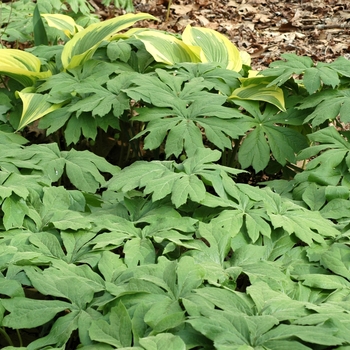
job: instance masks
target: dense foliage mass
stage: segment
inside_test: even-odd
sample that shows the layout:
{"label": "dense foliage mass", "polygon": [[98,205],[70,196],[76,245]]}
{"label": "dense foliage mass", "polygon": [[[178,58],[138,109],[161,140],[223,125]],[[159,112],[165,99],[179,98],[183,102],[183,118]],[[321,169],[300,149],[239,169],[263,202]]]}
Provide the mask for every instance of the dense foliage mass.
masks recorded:
{"label": "dense foliage mass", "polygon": [[[51,0],[49,10],[40,1],[32,10],[32,29],[24,39],[9,25],[0,55],[1,90],[0,96],[0,346],[5,350],[22,349],[170,349],[267,350],[350,349],[350,279],[349,242],[350,146],[348,130],[350,103],[350,62],[341,57],[332,63],[315,63],[310,58],[287,54],[260,73],[251,69],[249,55],[240,51],[220,33],[204,28],[187,27],[182,35],[132,28],[138,20],[157,20],[148,14],[127,14],[102,22],[78,21],[76,16],[68,16]],[[80,12],[85,1],[69,1],[72,11]],[[30,2],[22,1],[2,7],[14,11]],[[33,41],[26,50],[14,49],[10,42],[18,44]]]}

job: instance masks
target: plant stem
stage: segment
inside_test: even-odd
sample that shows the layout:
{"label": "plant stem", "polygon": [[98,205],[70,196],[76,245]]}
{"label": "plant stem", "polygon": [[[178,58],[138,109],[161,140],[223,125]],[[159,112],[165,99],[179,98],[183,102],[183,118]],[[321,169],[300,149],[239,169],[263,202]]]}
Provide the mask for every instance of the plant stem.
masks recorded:
{"label": "plant stem", "polygon": [[19,346],[22,347],[23,347],[23,341],[20,333],[18,329],[16,329],[17,336],[19,341]]}
{"label": "plant stem", "polygon": [[172,0],[169,0],[167,10],[166,17],[165,21],[168,22],[170,14],[170,8],[172,4]]}
{"label": "plant stem", "polygon": [[1,327],[0,330],[0,334],[2,334],[10,346],[13,346],[13,342],[12,341],[3,327]]}

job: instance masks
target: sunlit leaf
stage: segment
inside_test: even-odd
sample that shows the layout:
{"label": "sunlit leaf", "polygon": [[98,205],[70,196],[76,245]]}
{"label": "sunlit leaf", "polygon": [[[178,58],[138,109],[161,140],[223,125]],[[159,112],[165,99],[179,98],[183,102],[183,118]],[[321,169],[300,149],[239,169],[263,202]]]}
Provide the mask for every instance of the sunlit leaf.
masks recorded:
{"label": "sunlit leaf", "polygon": [[61,58],[64,69],[74,68],[82,64],[89,59],[90,59],[100,44],[105,40],[109,40],[115,33],[133,25],[136,21],[150,19],[156,20],[156,18],[148,14],[143,13],[133,14],[131,13],[101,22],[92,24],[83,30],[75,34],[72,39],[65,44]]}
{"label": "sunlit leaf", "polygon": [[[199,51],[199,57],[202,62],[208,62],[218,64],[222,67],[239,72],[242,67],[242,59],[239,51],[234,44],[229,41],[225,36],[209,28],[204,28],[192,27],[188,25],[182,35],[183,42],[189,46],[195,54]],[[197,49],[198,46],[200,50]]]}

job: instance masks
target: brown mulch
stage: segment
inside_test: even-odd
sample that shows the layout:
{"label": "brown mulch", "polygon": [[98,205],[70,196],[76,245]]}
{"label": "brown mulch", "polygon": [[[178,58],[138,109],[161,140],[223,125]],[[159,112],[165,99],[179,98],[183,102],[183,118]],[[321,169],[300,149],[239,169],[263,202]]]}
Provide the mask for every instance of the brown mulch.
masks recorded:
{"label": "brown mulch", "polygon": [[[253,68],[261,69],[267,66],[273,61],[279,59],[281,54],[286,52],[309,56],[316,61],[329,62],[340,56],[350,57],[350,0],[344,0],[220,0],[216,1],[202,0],[173,0],[170,4],[170,13],[167,19],[167,11],[170,0],[136,0],[134,2],[136,12],[147,12],[159,18],[161,22],[143,22],[142,25],[167,31],[181,33],[187,25],[211,28],[226,35],[239,49],[247,51],[251,55]],[[112,6],[106,7],[102,6],[99,0],[91,0],[101,18],[108,18],[122,13]]]}

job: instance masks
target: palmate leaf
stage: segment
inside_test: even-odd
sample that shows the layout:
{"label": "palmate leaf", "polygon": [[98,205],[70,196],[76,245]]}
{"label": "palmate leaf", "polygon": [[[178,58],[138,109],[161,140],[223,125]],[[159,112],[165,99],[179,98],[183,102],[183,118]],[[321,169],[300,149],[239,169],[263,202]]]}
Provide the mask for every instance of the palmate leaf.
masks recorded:
{"label": "palmate leaf", "polygon": [[303,150],[302,150],[298,156],[298,160],[316,157],[307,163],[306,170],[302,173],[294,177],[298,184],[307,181],[316,183],[320,185],[329,185],[336,186],[340,183],[346,187],[350,186],[348,170],[350,163],[350,158],[349,153],[350,147],[350,143],[341,135],[337,131],[334,127],[327,127],[307,136],[314,143],[319,143]]}
{"label": "palmate leaf", "polygon": [[[268,104],[262,113],[259,107],[259,103],[254,101],[235,101],[235,103],[246,109],[252,117],[250,121],[250,127],[254,128],[243,141],[238,154],[238,159],[244,169],[251,166],[257,171],[263,170],[267,165],[270,159],[270,152],[281,165],[285,165],[287,161],[294,163],[296,159],[296,153],[307,146],[306,138],[298,132],[288,127],[276,124],[282,122],[276,108]],[[288,124],[288,120],[283,120],[283,124]]]}
{"label": "palmate leaf", "polygon": [[307,69],[313,67],[313,60],[309,57],[298,56],[295,54],[282,54],[281,57],[285,60],[279,60],[271,63],[269,69],[263,71],[262,73],[264,76],[268,76],[277,77],[270,82],[270,86],[275,85],[279,86],[281,85],[291,78],[293,74],[301,74]]}
{"label": "palmate leaf", "polygon": [[160,108],[147,107],[136,109],[137,115],[132,119],[144,122],[148,122],[147,127],[135,137],[139,137],[149,133],[145,138],[145,147],[153,149],[159,146],[166,137],[165,148],[167,157],[173,154],[178,157],[184,150],[190,155],[196,147],[203,147],[203,138],[200,127],[204,128],[207,139],[221,149],[231,148],[231,139],[236,139],[246,131],[246,126],[239,123],[233,123],[232,120],[244,117],[236,108],[231,108],[223,106],[226,100],[225,96],[208,92],[214,85],[200,77],[194,78],[189,82],[184,83],[185,77],[175,77],[169,72],[158,69],[156,71],[158,76],[141,76],[132,81],[138,86],[124,90],[132,99],[144,101]]}
{"label": "palmate leaf", "polygon": [[110,190],[126,192],[138,188],[144,188],[144,194],[152,194],[153,201],[157,201],[170,195],[172,203],[179,207],[184,204],[190,199],[195,202],[200,203],[206,197],[206,189],[203,182],[200,177],[207,179],[213,184],[214,189],[220,193],[224,193],[219,183],[223,176],[222,171],[236,174],[240,172],[239,170],[227,168],[216,164],[211,163],[220,158],[220,152],[202,148],[198,148],[192,157],[187,158],[182,164],[177,164],[173,161],[155,161],[149,162],[141,161],[133,163],[131,166],[125,168],[110,180],[107,185]]}
{"label": "palmate leaf", "polygon": [[98,341],[115,346],[117,348],[119,348],[131,346],[132,340],[132,325],[130,317],[127,310],[121,300],[116,307],[111,308],[109,315],[109,323],[103,319],[99,319],[95,321],[93,321],[89,329],[89,333],[91,340]]}
{"label": "palmate leaf", "polygon": [[303,109],[314,108],[313,112],[304,120],[304,124],[311,121],[313,127],[317,126],[328,120],[333,120],[339,115],[342,122],[346,123],[350,122],[349,114],[350,108],[350,89],[326,89],[328,90],[323,90],[308,97],[304,100],[298,108]]}
{"label": "palmate leaf", "polygon": [[268,188],[266,193],[270,199],[266,204],[267,213],[271,221],[272,225],[276,228],[281,227],[289,234],[294,234],[302,241],[309,245],[312,245],[313,241],[321,243],[324,243],[324,238],[329,237],[336,237],[339,235],[339,231],[335,228],[331,222],[323,218],[319,212],[306,210],[302,207],[295,204],[291,201],[286,199],[282,199],[279,195],[275,194]]}

